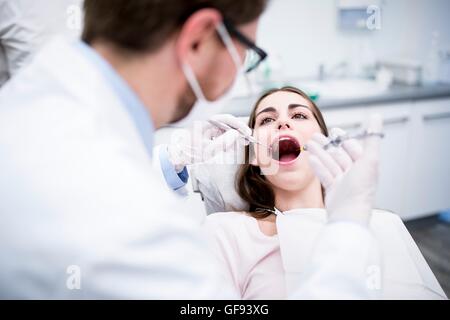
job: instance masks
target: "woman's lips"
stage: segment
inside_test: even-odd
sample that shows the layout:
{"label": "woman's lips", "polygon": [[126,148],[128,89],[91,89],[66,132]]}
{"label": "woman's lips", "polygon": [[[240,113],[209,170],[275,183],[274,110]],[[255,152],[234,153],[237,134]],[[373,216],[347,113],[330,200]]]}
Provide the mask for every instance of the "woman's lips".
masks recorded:
{"label": "woman's lips", "polygon": [[299,156],[301,152],[301,148],[300,144],[296,138],[288,135],[283,135],[275,139],[274,143],[272,143],[272,158],[280,163],[285,165],[290,164],[296,161]]}

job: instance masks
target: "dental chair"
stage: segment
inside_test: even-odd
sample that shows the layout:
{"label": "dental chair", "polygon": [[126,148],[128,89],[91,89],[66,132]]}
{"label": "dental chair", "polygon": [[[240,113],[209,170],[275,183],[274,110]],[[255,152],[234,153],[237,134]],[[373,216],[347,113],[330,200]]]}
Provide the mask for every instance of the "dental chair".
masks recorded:
{"label": "dental chair", "polygon": [[[240,164],[202,164],[192,166],[189,171],[192,187],[192,191],[200,195],[204,203],[207,215],[217,212],[242,211],[248,210],[248,206],[240,197],[237,193],[234,185],[236,173]],[[244,148],[237,150],[238,155],[227,155],[232,159],[237,159],[243,163]],[[248,124],[248,117],[240,117],[239,119]],[[225,155],[222,159],[226,159]],[[233,163],[232,161],[227,163]]]}

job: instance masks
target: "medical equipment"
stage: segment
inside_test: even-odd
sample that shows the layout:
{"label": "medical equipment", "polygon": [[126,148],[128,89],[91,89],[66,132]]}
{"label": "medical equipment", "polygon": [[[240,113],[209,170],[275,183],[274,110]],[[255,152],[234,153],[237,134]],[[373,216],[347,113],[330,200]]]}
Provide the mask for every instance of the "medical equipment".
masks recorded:
{"label": "medical equipment", "polygon": [[[169,160],[175,168],[177,172],[181,172],[185,166],[190,165],[204,163],[209,163],[210,161],[232,161],[233,153],[236,148],[236,142],[241,138],[241,134],[251,135],[251,130],[244,122],[229,114],[217,114],[210,117],[209,121],[200,121],[194,126],[188,129],[174,130],[171,136],[171,140],[167,147],[168,157]],[[225,160],[224,157],[229,158],[229,160]],[[220,128],[217,124],[221,124]]]}
{"label": "medical equipment", "polygon": [[383,70],[391,73],[392,82],[402,84],[413,86],[419,85],[422,82],[424,74],[424,68],[420,62],[418,61],[406,59],[390,59],[378,62],[377,67],[379,71]]}
{"label": "medical equipment", "polygon": [[[339,134],[332,134],[333,140],[338,140],[338,145],[343,141],[348,140],[343,148],[335,148],[329,152],[324,147],[330,145],[329,140],[322,134],[314,135],[312,140],[308,143],[309,151],[309,160],[311,167],[325,190],[325,205],[329,214],[329,221],[350,221],[357,222],[363,225],[367,225],[370,219],[370,214],[374,204],[377,187],[381,133],[383,129],[383,121],[381,115],[375,113],[369,117],[364,133],[350,136],[343,132]],[[366,139],[360,144],[355,140],[368,137],[374,135],[378,138]],[[358,144],[362,148],[357,148]]]}
{"label": "medical equipment", "polygon": [[276,215],[276,216],[280,215],[284,215],[284,213],[275,207],[274,206],[273,210],[269,208],[257,208],[256,207],[255,212],[265,213],[269,212]]}
{"label": "medical equipment", "polygon": [[[251,134],[247,132],[243,132],[243,130],[239,128],[235,128],[229,125],[213,119],[208,120],[208,122],[213,125],[223,130],[227,131],[232,129],[238,132],[240,136],[250,143],[259,145],[267,149],[271,155],[272,158],[279,161],[280,155],[280,145],[276,144],[275,146],[268,146],[260,142]],[[297,143],[293,149],[291,145],[289,151],[291,153],[296,153],[295,158],[299,156],[302,151],[307,151],[307,147],[301,145]]]}
{"label": "medical equipment", "polygon": [[281,136],[278,140],[273,143],[271,151],[271,157],[275,160],[285,163],[291,162],[298,158],[302,152],[306,150],[305,146],[302,146],[297,139],[289,136]]}
{"label": "medical equipment", "polygon": [[347,135],[339,136],[335,138],[330,140],[330,142],[322,147],[326,150],[330,148],[331,146],[336,147],[340,146],[345,140],[354,139],[363,139],[367,138],[371,136],[377,136],[381,138],[384,138],[384,133],[378,132],[371,132],[367,130],[357,134],[351,135]]}
{"label": "medical equipment", "polygon": [[208,122],[217,127],[223,130],[227,131],[231,129],[238,131],[242,138],[243,138],[250,143],[257,144],[268,149],[268,150],[272,150],[272,147],[265,145],[260,142],[254,137],[252,135],[242,131],[242,130],[238,128],[239,129],[234,128],[227,124],[217,121],[213,119],[209,119]]}

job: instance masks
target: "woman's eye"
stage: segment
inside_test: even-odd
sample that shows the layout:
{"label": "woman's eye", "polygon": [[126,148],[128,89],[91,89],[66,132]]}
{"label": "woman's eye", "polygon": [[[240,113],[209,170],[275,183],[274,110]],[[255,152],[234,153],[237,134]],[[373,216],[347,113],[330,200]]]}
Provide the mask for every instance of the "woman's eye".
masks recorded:
{"label": "woman's eye", "polygon": [[264,125],[270,122],[274,121],[274,119],[269,117],[265,117],[267,118],[263,118],[260,122],[260,125]]}
{"label": "woman's eye", "polygon": [[301,113],[296,113],[298,114],[294,114],[292,118],[295,119],[307,119],[309,118],[305,115]]}

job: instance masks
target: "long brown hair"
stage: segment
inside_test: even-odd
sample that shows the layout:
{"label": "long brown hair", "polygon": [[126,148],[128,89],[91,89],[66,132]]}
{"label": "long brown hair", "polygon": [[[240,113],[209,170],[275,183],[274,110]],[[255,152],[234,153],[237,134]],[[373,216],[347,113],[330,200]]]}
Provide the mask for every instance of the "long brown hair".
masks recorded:
{"label": "long brown hair", "polygon": [[[264,175],[261,174],[259,167],[250,164],[250,146],[245,146],[245,162],[240,167],[237,172],[236,179],[236,190],[241,198],[249,204],[249,214],[257,219],[263,219],[271,215],[275,205],[275,196],[271,185]],[[328,137],[328,130],[321,112],[314,102],[306,93],[294,87],[287,86],[280,88],[272,89],[264,93],[256,102],[250,115],[248,125],[250,128],[254,129],[255,125],[256,111],[262,100],[271,95],[278,92],[290,92],[298,94],[307,100],[311,104],[313,114],[321,129],[321,132]],[[322,197],[324,193],[322,188]]]}

